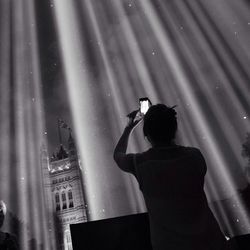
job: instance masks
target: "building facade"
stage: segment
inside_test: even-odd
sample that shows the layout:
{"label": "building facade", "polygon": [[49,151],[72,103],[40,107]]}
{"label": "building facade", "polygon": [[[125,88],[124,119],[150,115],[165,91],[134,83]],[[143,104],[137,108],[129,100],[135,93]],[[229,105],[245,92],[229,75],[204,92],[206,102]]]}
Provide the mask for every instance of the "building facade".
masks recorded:
{"label": "building facade", "polygon": [[84,192],[84,188],[81,167],[74,141],[70,132],[68,141],[68,145],[67,149],[61,144],[59,149],[49,161],[48,156],[43,150],[42,157],[42,165],[44,182],[45,198],[46,205],[48,209],[49,214],[48,218],[49,228],[55,228],[56,233],[55,237],[57,240],[56,244],[58,249],[67,250],[73,250],[70,229],[70,224],[82,223],[87,221],[87,205]]}

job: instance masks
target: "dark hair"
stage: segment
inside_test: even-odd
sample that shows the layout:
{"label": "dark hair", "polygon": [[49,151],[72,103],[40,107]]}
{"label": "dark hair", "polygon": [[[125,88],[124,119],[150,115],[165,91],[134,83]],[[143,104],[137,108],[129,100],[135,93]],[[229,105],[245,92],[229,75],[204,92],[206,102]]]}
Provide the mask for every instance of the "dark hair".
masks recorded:
{"label": "dark hair", "polygon": [[149,136],[153,143],[168,143],[172,141],[175,137],[175,136],[177,129],[177,120],[176,116],[177,114],[173,107],[167,107],[166,105],[162,104],[158,104],[150,107],[147,113],[145,114],[144,119],[144,123],[143,130],[144,136]]}

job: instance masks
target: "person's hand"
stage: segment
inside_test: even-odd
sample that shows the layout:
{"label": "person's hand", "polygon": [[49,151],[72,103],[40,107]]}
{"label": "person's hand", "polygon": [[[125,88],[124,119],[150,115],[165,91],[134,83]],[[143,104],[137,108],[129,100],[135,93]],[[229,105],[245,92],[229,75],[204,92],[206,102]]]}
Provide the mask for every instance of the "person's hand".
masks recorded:
{"label": "person's hand", "polygon": [[143,118],[143,114],[138,110],[136,110],[132,112],[127,115],[127,116],[129,119],[127,126],[127,127],[132,129],[136,127],[142,120]]}

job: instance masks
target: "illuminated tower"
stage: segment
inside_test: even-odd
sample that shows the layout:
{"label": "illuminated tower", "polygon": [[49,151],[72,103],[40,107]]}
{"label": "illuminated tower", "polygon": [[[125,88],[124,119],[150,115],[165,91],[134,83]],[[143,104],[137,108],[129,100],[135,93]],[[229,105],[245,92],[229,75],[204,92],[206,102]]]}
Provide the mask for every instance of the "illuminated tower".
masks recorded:
{"label": "illuminated tower", "polygon": [[68,250],[72,250],[72,242],[70,232],[70,224],[82,223],[87,221],[87,206],[83,186],[81,172],[80,162],[78,158],[77,152],[73,138],[70,131],[68,142],[68,146],[67,151],[61,143],[59,150],[54,154],[49,163],[48,174],[49,184],[50,188],[51,202],[51,209],[53,210],[56,221],[56,230],[58,234],[59,244],[59,249]]}

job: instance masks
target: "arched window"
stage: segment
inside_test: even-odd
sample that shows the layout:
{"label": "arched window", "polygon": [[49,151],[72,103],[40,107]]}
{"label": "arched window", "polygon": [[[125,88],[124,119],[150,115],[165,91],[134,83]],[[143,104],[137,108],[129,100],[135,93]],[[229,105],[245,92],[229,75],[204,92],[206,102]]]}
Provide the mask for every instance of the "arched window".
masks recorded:
{"label": "arched window", "polygon": [[74,207],[73,196],[72,190],[69,190],[68,193],[69,207],[70,208]]}
{"label": "arched window", "polygon": [[62,193],[62,199],[63,207],[61,208],[66,209],[67,209],[67,206],[66,195],[64,191]]}
{"label": "arched window", "polygon": [[56,210],[57,211],[59,211],[61,209],[60,206],[60,198],[59,193],[56,193],[55,196]]}

